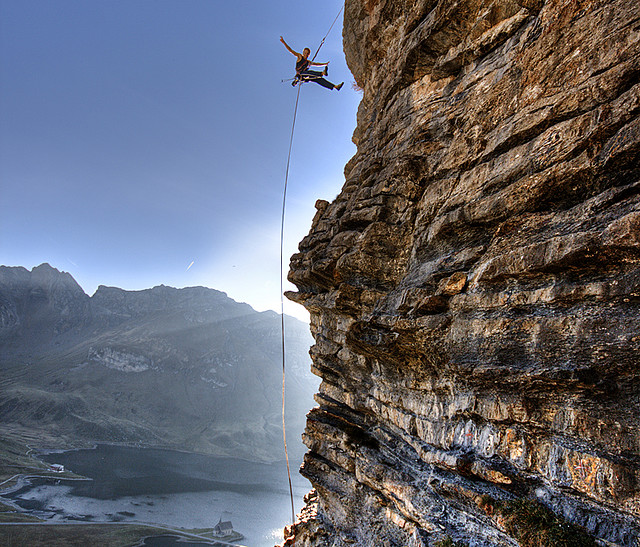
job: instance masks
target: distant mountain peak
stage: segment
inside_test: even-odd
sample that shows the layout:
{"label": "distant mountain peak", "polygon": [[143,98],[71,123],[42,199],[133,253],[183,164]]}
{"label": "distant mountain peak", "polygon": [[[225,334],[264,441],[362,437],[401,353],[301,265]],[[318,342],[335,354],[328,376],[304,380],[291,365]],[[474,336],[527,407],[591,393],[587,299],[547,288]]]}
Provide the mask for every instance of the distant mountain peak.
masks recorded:
{"label": "distant mountain peak", "polygon": [[[70,273],[58,269],[45,262],[30,271],[23,267],[0,266],[0,339],[6,340],[17,337],[16,328],[27,329],[37,338],[47,339],[51,333],[59,334],[73,328],[83,328],[95,323],[107,321],[111,324],[119,321],[165,311],[187,313],[194,322],[206,322],[212,317],[229,318],[246,316],[256,312],[250,305],[233,300],[224,292],[201,286],[176,288],[162,284],[143,290],[129,290],[101,284],[92,296],[88,296]],[[277,312],[269,312],[277,316]]]}
{"label": "distant mountain peak", "polygon": [[46,271],[48,270],[59,273],[63,273],[61,271],[56,268],[52,267],[49,263],[45,262],[35,267],[30,271],[33,273],[37,271]]}
{"label": "distant mountain peak", "polygon": [[[257,312],[246,304],[236,302],[220,291],[203,287],[174,288],[164,285],[134,292],[101,284],[92,297],[87,296],[68,274],[44,264],[32,269],[0,267],[0,368],[5,375],[0,386],[0,423],[35,431],[57,443],[78,440],[94,442],[140,442],[271,461],[278,457],[281,383],[280,320],[276,312]],[[290,394],[289,416],[301,434],[304,415],[313,404],[315,381],[309,370],[308,349],[312,342],[308,326],[292,318],[287,325],[288,382],[296,388]]]}

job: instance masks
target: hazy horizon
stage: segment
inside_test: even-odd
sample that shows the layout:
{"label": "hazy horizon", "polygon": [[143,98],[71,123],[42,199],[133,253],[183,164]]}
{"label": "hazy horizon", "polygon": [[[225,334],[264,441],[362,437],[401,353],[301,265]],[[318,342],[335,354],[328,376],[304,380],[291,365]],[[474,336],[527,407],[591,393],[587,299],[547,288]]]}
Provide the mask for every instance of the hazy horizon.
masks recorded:
{"label": "hazy horizon", "polygon": [[[136,292],[150,290],[156,287],[163,286],[179,290],[190,288],[203,288],[220,292],[240,304],[246,304],[256,311],[259,312],[271,311],[279,315],[281,311],[269,308],[263,309],[258,309],[248,302],[236,298],[224,291],[215,287],[210,287],[203,285],[187,285],[178,287],[162,283],[147,287],[135,288],[131,289],[103,283],[96,285],[94,289],[90,291],[81,285],[76,278],[72,269],[65,269],[57,268],[56,265],[44,262],[31,267],[20,265],[0,264],[0,267],[17,268],[24,268],[31,272],[35,268],[46,264],[62,273],[67,273],[72,276],[85,293],[90,297],[94,296],[100,286],[121,289],[130,292]],[[307,323],[309,322],[308,313],[300,306],[296,305],[294,309],[301,310],[299,315],[290,313],[291,309],[285,309],[285,314]]]}
{"label": "hazy horizon", "polygon": [[[2,62],[0,76],[0,250],[2,264],[32,268],[44,262],[71,274],[89,295],[101,284],[139,291],[161,284],[177,287],[203,286],[220,290],[260,311],[280,309],[279,248],[282,193],[296,90],[289,83],[295,59],[278,41],[281,34],[295,50],[317,47],[343,4],[338,0],[314,6],[284,2],[223,5],[200,0],[186,3],[169,0],[130,3],[120,0],[87,3],[76,0],[56,4],[42,0],[0,0]],[[316,199],[333,200],[344,183],[343,167],[356,150],[351,141],[360,95],[350,87],[353,79],[343,59],[340,17],[316,59],[330,62],[329,79],[346,84],[339,93],[308,84],[302,89],[291,161],[285,228],[285,274],[298,242],[309,232]],[[286,301],[285,313],[306,319],[308,315],[300,306]]]}

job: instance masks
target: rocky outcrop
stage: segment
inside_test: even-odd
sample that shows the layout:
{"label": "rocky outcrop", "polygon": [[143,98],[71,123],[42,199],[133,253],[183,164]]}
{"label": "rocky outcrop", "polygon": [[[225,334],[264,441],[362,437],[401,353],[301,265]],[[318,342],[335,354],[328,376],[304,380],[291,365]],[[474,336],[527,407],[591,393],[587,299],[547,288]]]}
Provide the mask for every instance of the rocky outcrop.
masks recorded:
{"label": "rocky outcrop", "polygon": [[33,341],[44,342],[49,341],[56,335],[81,328],[86,325],[90,318],[89,298],[69,273],[59,271],[45,262],[29,271],[24,268],[0,266],[0,344],[9,344],[18,337],[26,335]]}
{"label": "rocky outcrop", "polygon": [[636,545],[640,536],[640,326],[640,3],[626,0],[346,0],[344,32],[346,59],[363,94],[354,139],[359,149],[345,169],[346,183],[334,203],[319,201],[311,231],[292,258],[289,278],[299,289],[288,296],[311,311],[313,371],[322,378],[316,408],[309,413],[304,440],[309,449],[301,472],[315,487],[295,533],[295,546],[390,545],[433,545],[448,538],[471,545],[516,545],[532,527],[514,520],[514,507],[546,507],[555,513],[557,525],[575,539],[582,530],[607,545]]}

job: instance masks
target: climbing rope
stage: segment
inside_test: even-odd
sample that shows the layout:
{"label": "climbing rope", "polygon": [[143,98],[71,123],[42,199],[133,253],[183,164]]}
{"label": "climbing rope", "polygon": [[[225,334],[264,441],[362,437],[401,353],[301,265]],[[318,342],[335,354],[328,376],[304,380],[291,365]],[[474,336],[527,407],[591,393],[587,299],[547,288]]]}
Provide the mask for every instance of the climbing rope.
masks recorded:
{"label": "climbing rope", "polygon": [[[283,439],[291,505],[292,531],[295,524],[295,513],[293,491],[286,435],[285,406],[286,351],[285,336],[284,293],[284,233],[286,201],[291,155],[295,129],[300,93],[303,82],[300,80],[297,92],[294,110],[284,182],[282,206],[280,234],[280,293],[281,315],[281,339],[282,361],[282,421]],[[334,26],[344,8],[344,4],[337,15],[326,34],[322,39],[312,59],[312,62],[316,57]]]}
{"label": "climbing rope", "polygon": [[282,360],[282,423],[283,439],[290,496],[291,505],[292,527],[295,522],[295,514],[293,492],[286,435],[285,412],[285,379],[286,361],[285,328],[284,303],[284,253],[283,249],[284,245],[284,231],[286,199],[290,162],[300,94],[301,86],[299,86],[297,91],[291,132],[283,193],[280,235],[280,292],[281,314],[281,338]]}
{"label": "climbing rope", "polygon": [[316,57],[324,43],[326,39],[330,33],[333,27],[338,19],[344,8],[344,3],[337,15],[326,34],[325,35],[322,39],[312,59],[312,61],[314,61]]}

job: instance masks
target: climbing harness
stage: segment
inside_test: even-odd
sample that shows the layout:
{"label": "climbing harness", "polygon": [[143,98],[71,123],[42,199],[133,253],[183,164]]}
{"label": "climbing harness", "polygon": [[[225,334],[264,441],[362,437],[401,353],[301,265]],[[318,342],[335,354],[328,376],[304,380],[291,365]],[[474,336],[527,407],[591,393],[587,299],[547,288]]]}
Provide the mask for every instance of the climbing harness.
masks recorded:
{"label": "climbing harness", "polygon": [[[288,480],[291,506],[292,532],[295,524],[295,513],[291,474],[289,460],[286,435],[285,408],[285,388],[286,366],[285,324],[284,307],[284,233],[286,201],[290,163],[301,88],[301,84],[297,90],[286,166],[283,193],[280,233],[280,293],[281,315],[281,341],[282,363],[282,420],[283,440]],[[311,61],[314,61],[330,32],[344,9],[344,4],[337,15],[326,34],[322,39]],[[300,84],[310,80],[302,79],[298,82],[295,81],[298,74],[293,79],[293,85]]]}
{"label": "climbing harness", "polygon": [[297,61],[296,66],[296,72],[297,74],[301,74],[307,70],[308,70],[311,65],[312,60],[311,62],[303,57],[301,59]]}
{"label": "climbing harness", "polygon": [[294,77],[286,79],[281,80],[282,83],[291,82],[291,85],[294,87],[300,83],[304,83],[314,81],[321,78],[323,76],[314,76],[306,75],[303,79],[297,73]]}
{"label": "climbing harness", "polygon": [[292,86],[295,86],[303,80],[303,75],[311,66],[311,61],[303,57],[297,61],[295,67],[296,73],[293,79]]}

